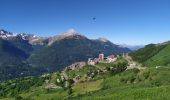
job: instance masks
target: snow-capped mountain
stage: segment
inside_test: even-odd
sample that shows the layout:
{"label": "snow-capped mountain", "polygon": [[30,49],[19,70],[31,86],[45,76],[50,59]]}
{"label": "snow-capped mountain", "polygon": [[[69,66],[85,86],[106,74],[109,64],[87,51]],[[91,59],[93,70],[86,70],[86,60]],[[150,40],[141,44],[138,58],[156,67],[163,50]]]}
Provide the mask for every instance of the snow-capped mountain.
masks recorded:
{"label": "snow-capped mountain", "polygon": [[16,37],[22,38],[24,40],[29,40],[33,38],[36,38],[36,36],[32,34],[20,33],[22,34],[17,34]]}
{"label": "snow-capped mountain", "polygon": [[4,39],[10,38],[11,37],[16,38],[20,38],[24,40],[28,40],[32,38],[35,38],[36,36],[32,34],[20,33],[14,33],[6,31],[2,29],[0,29],[0,37]]}
{"label": "snow-capped mountain", "polygon": [[15,35],[13,33],[6,31],[2,29],[0,29],[0,38],[6,39],[10,37],[14,37]]}
{"label": "snow-capped mountain", "polygon": [[0,38],[4,39],[5,40],[9,40],[14,39],[12,40],[16,39],[20,39],[24,40],[29,41],[30,44],[33,45],[38,45],[36,44],[44,45],[45,43],[43,42],[47,41],[48,38],[44,37],[40,37],[33,34],[21,33],[14,33],[6,31],[2,29],[0,29]]}

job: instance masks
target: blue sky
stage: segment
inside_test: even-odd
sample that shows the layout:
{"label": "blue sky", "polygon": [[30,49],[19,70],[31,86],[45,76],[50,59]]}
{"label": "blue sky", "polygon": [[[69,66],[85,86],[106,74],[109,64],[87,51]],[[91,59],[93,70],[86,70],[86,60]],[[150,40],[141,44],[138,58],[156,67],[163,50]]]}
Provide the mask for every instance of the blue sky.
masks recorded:
{"label": "blue sky", "polygon": [[[71,28],[75,29],[82,34],[90,38],[94,38],[103,37],[107,38],[114,43],[128,44],[132,45],[136,45],[152,43],[164,42],[165,41],[170,40],[170,0],[0,0],[0,27],[9,31],[15,32],[19,32],[33,33],[37,35],[44,36],[49,36],[61,33]],[[96,19],[94,22],[92,19],[94,16]]]}

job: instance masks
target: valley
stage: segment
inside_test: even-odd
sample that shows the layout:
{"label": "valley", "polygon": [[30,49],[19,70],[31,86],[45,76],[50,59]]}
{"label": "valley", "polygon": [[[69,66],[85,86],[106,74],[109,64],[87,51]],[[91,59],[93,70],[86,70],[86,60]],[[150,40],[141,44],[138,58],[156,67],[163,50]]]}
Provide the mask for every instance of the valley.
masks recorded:
{"label": "valley", "polygon": [[0,100],[170,100],[170,19],[170,0],[0,0],[0,83]]}
{"label": "valley", "polygon": [[[170,82],[169,78],[170,74],[168,73],[170,69],[166,69],[161,67],[157,68],[153,67],[143,66],[143,64],[135,61],[127,54],[113,56],[117,59],[112,62],[108,62],[104,58],[97,63],[93,65],[88,65],[91,63],[81,66],[82,62],[79,65],[77,61],[77,63],[67,67],[62,71],[55,72],[42,75],[38,77],[31,77],[19,78],[14,80],[10,80],[0,84],[2,90],[5,91],[3,95],[1,91],[1,97],[4,100],[16,100],[14,99],[21,100],[54,100],[58,99],[61,100],[65,99],[72,100],[80,100],[95,99],[93,100],[108,99],[130,100],[141,99],[160,99],[164,98],[164,100],[168,100],[170,91],[169,90]],[[100,55],[99,58],[95,58],[100,59]]]}
{"label": "valley", "polygon": [[[170,83],[169,76],[170,65],[169,58],[170,58],[169,53],[170,42],[166,42],[158,44],[151,44],[147,45],[139,50],[131,51],[127,48],[116,45],[112,43],[108,40],[100,38],[101,39],[91,40],[84,36],[72,30],[64,33],[60,35],[48,38],[36,37],[36,36],[27,34],[13,35],[12,34],[4,36],[4,34],[10,34],[6,31],[1,32],[0,46],[1,54],[0,58],[1,60],[0,70],[1,72],[0,95],[0,99],[5,100],[64,100],[62,99],[71,100],[87,100],[91,99],[96,100],[105,99],[134,100],[139,98],[142,99],[161,99],[168,100],[170,91],[169,90]],[[10,59],[10,63],[6,62]]]}

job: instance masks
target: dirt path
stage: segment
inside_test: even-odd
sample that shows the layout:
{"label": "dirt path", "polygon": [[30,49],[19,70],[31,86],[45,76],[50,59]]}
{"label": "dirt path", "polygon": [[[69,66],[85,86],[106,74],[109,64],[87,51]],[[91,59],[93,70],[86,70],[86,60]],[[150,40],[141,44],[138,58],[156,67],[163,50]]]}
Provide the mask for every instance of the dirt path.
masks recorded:
{"label": "dirt path", "polygon": [[67,81],[69,79],[65,71],[63,70],[61,74],[62,76],[63,74],[63,76]]}
{"label": "dirt path", "polygon": [[142,65],[132,60],[132,59],[127,53],[124,57],[128,62],[129,66],[127,66],[127,69],[131,69],[136,68],[141,69],[145,69],[147,67],[142,67]]}

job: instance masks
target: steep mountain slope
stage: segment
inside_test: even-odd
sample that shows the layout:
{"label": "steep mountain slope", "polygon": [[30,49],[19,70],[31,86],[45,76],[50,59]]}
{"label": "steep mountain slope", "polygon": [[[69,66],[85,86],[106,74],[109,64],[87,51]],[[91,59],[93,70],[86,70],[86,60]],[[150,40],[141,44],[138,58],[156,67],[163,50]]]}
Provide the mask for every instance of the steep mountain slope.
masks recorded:
{"label": "steep mountain slope", "polygon": [[130,52],[130,57],[131,55],[133,59],[144,64],[144,65],[149,67],[168,66],[170,65],[170,52],[169,54],[170,48],[170,43],[168,42],[164,42],[166,43],[158,44],[152,44],[148,45],[145,47],[135,52],[131,53]]}
{"label": "steep mountain slope", "polygon": [[146,61],[145,63],[147,66],[156,67],[161,67],[159,66],[163,67],[161,66],[166,66],[170,67],[170,52],[169,54],[170,50],[170,44],[167,44],[166,47],[163,47],[165,48],[160,51],[155,55],[151,58]]}
{"label": "steep mountain slope", "polygon": [[31,67],[26,61],[26,60],[34,50],[35,47],[29,43],[28,39],[25,38],[31,35],[23,35],[19,34],[15,35],[13,33],[5,31],[6,30],[0,30],[0,77],[0,81],[3,80],[14,78],[22,76],[33,75],[40,73],[40,71],[36,71],[36,69]]}
{"label": "steep mountain slope", "polygon": [[24,40],[20,38],[16,37],[17,38],[13,38],[9,40],[8,41],[12,44],[18,48],[22,50],[29,56],[33,50],[33,48],[31,44],[29,44],[28,40]]}
{"label": "steep mountain slope", "polygon": [[81,35],[77,34],[71,34],[73,35],[68,35],[64,38],[56,41],[54,42],[50,45],[44,48],[38,52],[31,55],[31,56],[28,61],[30,62],[32,66],[37,67],[41,67],[46,69],[49,71],[54,71],[62,68],[68,66],[68,65],[78,61],[86,61],[88,58],[93,57],[97,57],[99,53],[104,53],[105,55],[122,53],[125,52],[129,52],[130,50],[126,48],[120,48],[119,46],[115,45],[109,41],[105,42],[97,40],[91,40]]}
{"label": "steep mountain slope", "polygon": [[23,66],[24,66],[24,65],[23,61],[27,59],[28,55],[27,53],[22,50],[18,48],[10,42],[5,40],[0,39],[0,77],[1,75],[0,80],[1,80],[17,76],[22,72],[24,68],[21,69],[20,67]]}
{"label": "steep mountain slope", "polygon": [[2,56],[1,61],[1,65],[3,60],[6,62],[7,62],[7,64],[11,62],[12,64],[12,61],[10,60],[5,59],[7,58],[11,58],[9,57],[13,58],[22,59],[26,59],[28,56],[24,51],[18,48],[10,42],[5,40],[0,39],[0,48],[1,58]]}

